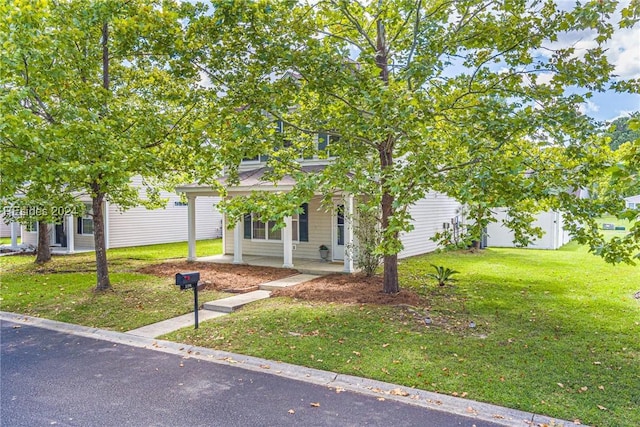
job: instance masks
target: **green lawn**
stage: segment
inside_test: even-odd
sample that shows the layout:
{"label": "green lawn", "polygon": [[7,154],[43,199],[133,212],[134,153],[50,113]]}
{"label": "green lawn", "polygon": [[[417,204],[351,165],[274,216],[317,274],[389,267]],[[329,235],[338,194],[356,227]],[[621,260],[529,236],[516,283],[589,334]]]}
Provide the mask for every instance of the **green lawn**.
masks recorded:
{"label": "green lawn", "polygon": [[[1,271],[0,280],[0,302],[2,310],[37,316],[89,326],[125,331],[193,311],[193,298],[190,292],[180,292],[171,280],[138,273],[134,270],[143,266],[175,258],[185,258],[187,251],[187,243],[174,243],[108,250],[108,255],[113,291],[97,294],[92,290],[96,283],[94,253],[87,253],[52,257],[52,261],[43,266],[33,265],[34,256],[13,256],[0,258]],[[197,241],[197,255],[201,256],[221,253],[221,239]],[[205,290],[202,294],[203,300],[213,300],[224,294]]]}
{"label": "green lawn", "polygon": [[[275,297],[249,306],[236,313],[201,325],[199,330],[185,329],[167,336],[173,340],[386,381],[468,398],[600,426],[625,426],[640,425],[640,323],[640,302],[632,297],[640,288],[640,267],[608,265],[572,243],[559,251],[492,249],[477,253],[445,253],[416,257],[402,262],[400,270],[402,286],[415,289],[428,297],[428,307],[382,307],[311,303]],[[431,263],[460,270],[455,284],[440,288],[424,275],[432,270]],[[434,323],[428,327],[414,312],[422,314],[427,309]],[[476,328],[468,327],[472,320]]]}

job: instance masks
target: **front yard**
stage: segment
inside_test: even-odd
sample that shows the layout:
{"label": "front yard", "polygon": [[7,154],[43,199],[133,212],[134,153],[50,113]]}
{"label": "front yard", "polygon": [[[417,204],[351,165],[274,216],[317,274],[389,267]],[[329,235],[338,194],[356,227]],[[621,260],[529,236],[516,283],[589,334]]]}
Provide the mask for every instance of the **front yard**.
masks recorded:
{"label": "front yard", "polygon": [[[24,255],[0,257],[0,306],[2,310],[95,327],[124,331],[133,329],[193,311],[193,296],[188,292],[179,292],[170,277],[162,278],[137,272],[146,266],[177,258],[184,258],[187,251],[186,243],[166,244],[140,247],[112,249],[108,251],[108,255],[113,291],[96,295],[92,290],[96,283],[94,253],[86,253],[53,257],[52,261],[42,266],[33,265],[34,257]],[[197,247],[199,256],[221,253],[221,240],[198,241]],[[203,291],[202,295],[203,301],[213,300],[226,294],[214,291]]]}
{"label": "front yard", "polygon": [[[432,254],[402,261],[400,270],[403,298],[380,295],[380,285],[354,277],[338,286],[314,283],[281,293],[276,297],[246,306],[240,311],[200,325],[200,329],[185,328],[166,337],[173,340],[396,383],[600,426],[640,426],[640,339],[640,300],[633,295],[640,290],[640,267],[608,265],[573,243],[558,251],[491,249],[478,253],[463,252]],[[193,310],[190,292],[178,292],[170,275],[170,267],[158,265],[186,255],[186,245],[161,245],[109,251],[114,291],[99,296],[90,292],[95,282],[92,254],[58,257],[45,267],[34,267],[31,257],[1,257],[2,310],[117,330],[127,330]],[[430,264],[441,265],[460,271],[454,283],[441,287],[425,275],[433,270]],[[220,253],[220,240],[198,243],[199,255]],[[227,295],[215,290],[205,290],[201,302]],[[144,268],[156,274],[168,269],[164,278],[138,272]]]}
{"label": "front yard", "polygon": [[[640,340],[640,300],[633,297],[640,289],[640,267],[608,265],[573,244],[559,251],[493,249],[477,253],[460,252],[427,255],[403,261],[400,270],[402,287],[423,297],[419,305],[407,305],[405,297],[395,305],[392,298],[383,305],[352,303],[356,300],[381,302],[380,286],[358,283],[360,294],[342,289],[321,292],[311,284],[283,292],[277,297],[247,307],[236,313],[205,324],[197,331],[185,329],[166,336],[173,340],[379,380],[468,398],[599,426],[640,426]],[[457,281],[442,288],[424,274],[432,271],[431,263],[458,269]],[[342,293],[351,304],[339,302]],[[432,323],[428,326],[423,319],[430,316]]]}

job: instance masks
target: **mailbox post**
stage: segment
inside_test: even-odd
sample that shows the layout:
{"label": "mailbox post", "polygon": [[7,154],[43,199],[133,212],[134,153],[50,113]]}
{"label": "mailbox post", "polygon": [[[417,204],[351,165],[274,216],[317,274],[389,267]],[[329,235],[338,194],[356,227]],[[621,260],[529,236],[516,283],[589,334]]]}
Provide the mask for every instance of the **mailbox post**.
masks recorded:
{"label": "mailbox post", "polygon": [[175,276],[175,284],[180,287],[180,290],[193,289],[194,293],[194,307],[195,325],[195,329],[198,329],[198,284],[200,277],[200,272],[184,272],[182,273],[177,273]]}

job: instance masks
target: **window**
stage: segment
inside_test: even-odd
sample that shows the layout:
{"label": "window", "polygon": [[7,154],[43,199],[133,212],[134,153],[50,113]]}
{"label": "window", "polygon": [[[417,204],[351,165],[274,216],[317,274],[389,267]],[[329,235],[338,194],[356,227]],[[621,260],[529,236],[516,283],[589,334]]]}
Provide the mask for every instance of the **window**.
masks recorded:
{"label": "window", "polygon": [[261,221],[257,219],[252,219],[252,233],[251,238],[254,240],[281,240],[281,229],[274,230],[273,228],[276,224],[276,221],[269,221],[266,223]]}
{"label": "window", "polygon": [[331,135],[324,133],[318,133],[318,151],[320,152],[325,151],[327,156],[330,156],[328,148],[330,144],[334,144],[338,142],[341,138],[337,135]]}
{"label": "window", "polygon": [[85,211],[83,216],[77,218],[77,234],[82,235],[93,235],[94,228],[94,224],[92,214],[92,210],[91,205],[85,204]]}
{"label": "window", "polygon": [[25,231],[28,232],[38,232],[38,223],[37,221],[33,221],[28,223],[25,225]]}
{"label": "window", "polygon": [[345,244],[345,226],[344,209],[344,205],[338,205],[337,210],[337,217],[336,215],[337,221],[336,227],[337,237],[337,244],[341,246]]}
{"label": "window", "polygon": [[[249,214],[244,215],[244,239],[253,240],[278,241],[282,240],[282,229],[273,230],[276,221],[263,222]],[[302,210],[301,214],[294,214],[292,217],[292,240],[299,242],[308,242],[308,204],[306,203],[301,206]]]}

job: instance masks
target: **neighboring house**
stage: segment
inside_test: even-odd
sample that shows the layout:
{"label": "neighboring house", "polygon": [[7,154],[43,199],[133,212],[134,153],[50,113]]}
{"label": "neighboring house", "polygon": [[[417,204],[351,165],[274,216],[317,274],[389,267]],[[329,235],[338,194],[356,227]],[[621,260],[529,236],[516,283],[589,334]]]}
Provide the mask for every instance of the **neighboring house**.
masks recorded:
{"label": "neighboring house", "polygon": [[[547,211],[536,214],[536,219],[533,224],[534,227],[540,227],[544,233],[540,239],[535,239],[527,248],[544,249],[550,249],[554,250],[559,248],[570,241],[571,237],[569,233],[564,227],[564,217],[562,213],[554,211]],[[511,230],[504,226],[502,222],[507,216],[507,210],[501,208],[494,210],[496,222],[491,223],[487,226],[486,235],[486,245],[489,247],[515,247],[514,238],[514,234]]]}
{"label": "neighboring house", "polygon": [[[353,272],[356,268],[351,248],[358,248],[353,229],[353,221],[357,221],[354,200],[361,195],[344,193],[334,195],[332,207],[321,206],[322,197],[319,193],[301,206],[303,213],[285,219],[285,228],[275,231],[271,230],[274,223],[260,221],[257,216],[248,211],[242,220],[230,227],[225,217],[223,221],[223,255],[234,255],[233,263],[243,263],[243,255],[253,255],[283,258],[283,267],[292,268],[297,260],[320,260],[319,245],[326,245],[329,250],[329,261],[343,263],[345,272]],[[410,208],[414,229],[400,236],[405,249],[399,254],[400,258],[421,254],[435,250],[438,246],[429,239],[443,229],[443,223],[449,224],[457,215],[460,203],[442,194],[431,193]],[[293,178],[285,176],[277,185],[263,178],[267,171],[265,158],[244,159],[239,169],[239,185],[227,188],[228,197],[247,195],[254,191],[290,191],[295,184]],[[177,192],[184,193],[192,206],[201,197],[215,197],[219,194],[210,186],[188,184],[176,188]],[[331,160],[313,159],[300,159],[301,170],[308,173],[319,173]],[[203,218],[190,208],[189,219],[189,230],[195,229]],[[195,240],[190,232],[188,260],[195,260]],[[318,150],[327,148],[328,140],[327,135],[318,135]],[[225,183],[225,177],[220,182]]]}
{"label": "neighboring house", "polygon": [[[10,224],[4,223],[4,222],[0,220],[0,237],[11,237],[12,225]],[[19,226],[16,230],[17,234],[15,235],[20,238],[20,229]]]}
{"label": "neighboring house", "polygon": [[626,207],[630,209],[640,209],[640,195],[635,195],[637,196],[633,196],[625,198]]}
{"label": "neighboring house", "polygon": [[[189,208],[176,193],[161,192],[161,197],[168,199],[165,208],[150,210],[143,207],[137,207],[121,212],[118,206],[104,202],[106,248],[112,248],[187,241],[187,214]],[[78,250],[94,250],[93,219],[88,213],[82,216],[66,215],[62,223],[50,226],[50,237],[51,245],[71,253]],[[193,208],[203,220],[199,223],[194,235],[195,240],[222,237],[222,216],[215,207],[220,198],[214,197],[199,198]],[[37,223],[22,226],[22,244],[37,246]],[[91,203],[89,198],[81,198],[90,213]],[[138,177],[132,181],[132,185],[141,187],[141,181]]]}

